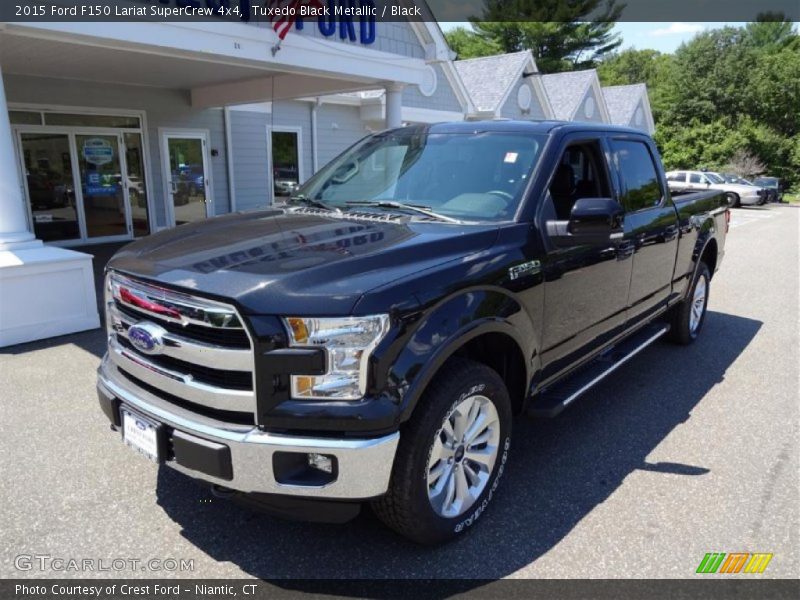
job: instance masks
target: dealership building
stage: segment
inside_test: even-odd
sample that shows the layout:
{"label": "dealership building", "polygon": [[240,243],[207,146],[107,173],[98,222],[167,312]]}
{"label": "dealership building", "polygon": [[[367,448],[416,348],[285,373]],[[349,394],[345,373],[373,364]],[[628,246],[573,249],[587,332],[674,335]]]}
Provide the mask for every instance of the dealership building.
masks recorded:
{"label": "dealership building", "polygon": [[[308,21],[295,26],[281,43],[269,22],[210,20],[193,22],[60,22],[0,23],[0,347],[99,326],[90,255],[71,249],[92,244],[124,241],[211,216],[266,206],[295,188],[341,151],[371,131],[414,123],[506,117],[536,119],[556,117],[547,88],[529,52],[471,61],[455,61],[436,22]],[[587,90],[597,105],[604,99],[592,82]],[[595,113],[608,121],[610,112],[602,105]],[[634,123],[626,108],[624,117]]]}

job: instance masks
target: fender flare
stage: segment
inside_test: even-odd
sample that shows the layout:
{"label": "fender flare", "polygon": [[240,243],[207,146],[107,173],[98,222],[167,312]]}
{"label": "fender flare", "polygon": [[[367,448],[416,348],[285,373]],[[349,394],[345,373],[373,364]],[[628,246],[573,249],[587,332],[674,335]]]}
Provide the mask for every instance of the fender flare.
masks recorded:
{"label": "fender flare", "polygon": [[[491,333],[503,334],[512,339],[522,354],[525,365],[526,387],[530,381],[533,367],[531,357],[538,356],[534,340],[533,323],[524,309],[506,290],[473,289],[465,291],[437,305],[430,313],[420,320],[419,325],[406,340],[401,350],[390,367],[390,380],[400,384],[394,386],[395,400],[399,405],[399,424],[408,420],[428,385],[447,360],[465,344],[479,336]],[[507,310],[496,313],[501,315],[505,312],[508,316],[481,316],[461,310],[454,310],[467,297],[476,295],[502,301]],[[428,341],[436,338],[439,332],[448,330],[448,323],[459,323],[433,346]],[[414,350],[428,346],[427,352],[422,353]],[[475,302],[466,302],[467,306],[474,306]],[[509,309],[513,310],[513,314],[508,314]],[[529,333],[526,341],[525,330]]]}

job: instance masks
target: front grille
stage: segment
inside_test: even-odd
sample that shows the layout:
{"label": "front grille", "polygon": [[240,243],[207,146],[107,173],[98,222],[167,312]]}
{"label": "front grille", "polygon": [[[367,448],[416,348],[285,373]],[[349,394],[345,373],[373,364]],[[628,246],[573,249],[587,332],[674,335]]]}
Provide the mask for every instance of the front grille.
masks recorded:
{"label": "front grille", "polygon": [[179,398],[181,405],[193,406],[198,412],[214,412],[240,415],[237,419],[252,422],[255,407],[253,352],[250,339],[235,308],[217,301],[164,288],[112,272],[107,276],[105,305],[109,330],[109,357],[129,380],[146,390],[172,402]]}
{"label": "front grille", "polygon": [[[214,329],[192,324],[183,325],[166,321],[160,321],[159,324],[167,330],[178,335],[183,335],[204,343],[233,348],[250,349],[250,342],[245,331],[241,329]],[[115,305],[119,311],[136,321],[153,319],[150,315],[125,305],[115,299]]]}

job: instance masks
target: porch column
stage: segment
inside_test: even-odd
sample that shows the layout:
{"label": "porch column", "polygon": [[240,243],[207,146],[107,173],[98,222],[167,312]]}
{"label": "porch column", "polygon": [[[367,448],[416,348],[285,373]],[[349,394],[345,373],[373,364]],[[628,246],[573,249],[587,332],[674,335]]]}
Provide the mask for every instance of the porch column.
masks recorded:
{"label": "porch column", "polygon": [[386,103],[386,128],[394,128],[402,126],[402,91],[404,87],[402,84],[392,83],[385,87]]}
{"label": "porch column", "polygon": [[12,134],[2,76],[2,71],[0,68],[0,250],[12,248],[33,247],[41,244],[28,229],[25,206],[16,161]]}
{"label": "porch column", "polygon": [[56,247],[46,246],[29,231],[26,216],[27,212],[17,165],[2,75],[0,70],[0,347],[97,328],[100,324],[98,314],[91,255]]}

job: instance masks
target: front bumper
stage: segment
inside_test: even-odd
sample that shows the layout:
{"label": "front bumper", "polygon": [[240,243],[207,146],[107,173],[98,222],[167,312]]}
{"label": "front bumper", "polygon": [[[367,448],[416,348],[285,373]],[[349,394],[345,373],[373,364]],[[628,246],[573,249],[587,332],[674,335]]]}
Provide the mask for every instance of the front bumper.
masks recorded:
{"label": "front bumper", "polygon": [[[282,435],[265,432],[254,426],[224,422],[192,412],[169,402],[137,386],[121,374],[115,364],[106,356],[98,370],[98,396],[104,412],[114,425],[119,425],[119,407],[125,406],[164,426],[166,433],[165,464],[194,478],[241,492],[340,500],[359,500],[373,498],[384,494],[387,490],[399,438],[399,432],[377,438],[359,439]],[[335,457],[337,468],[334,480],[322,485],[288,484],[277,481],[273,469],[275,453],[316,453]],[[182,445],[183,452],[172,452],[176,438]]]}

